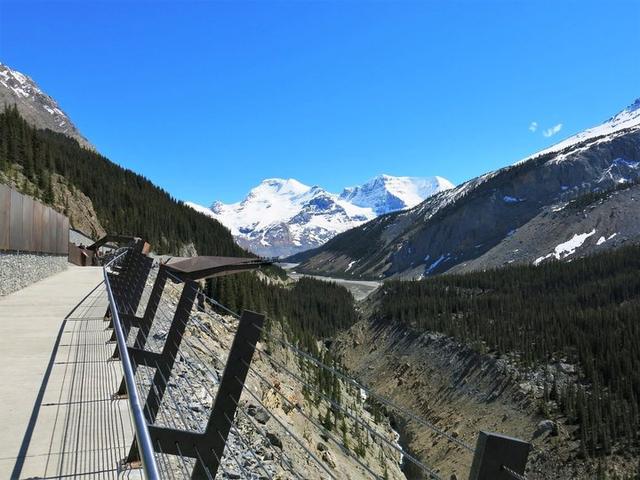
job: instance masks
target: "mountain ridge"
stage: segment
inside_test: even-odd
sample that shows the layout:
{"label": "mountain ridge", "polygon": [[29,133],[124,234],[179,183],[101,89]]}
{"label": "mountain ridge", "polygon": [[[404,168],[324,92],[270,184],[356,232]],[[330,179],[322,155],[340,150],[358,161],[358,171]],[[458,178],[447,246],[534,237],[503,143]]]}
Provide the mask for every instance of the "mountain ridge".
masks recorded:
{"label": "mountain ridge", "polygon": [[214,219],[199,215],[144,177],[111,161],[98,153],[80,133],[70,119],[59,107],[57,102],[40,88],[30,77],[0,64],[0,181],[14,187],[21,192],[39,199],[68,216],[73,227],[84,229],[88,234],[99,236],[105,232],[138,235],[150,241],[157,252],[186,256],[198,254],[247,256],[248,252],[237,245],[228,230]]}
{"label": "mountain ridge", "polygon": [[83,147],[95,151],[95,147],[82,135],[66,113],[62,110],[57,101],[47,94],[28,76],[0,62],[0,85],[5,88],[0,88],[0,110],[15,105],[23,118],[36,128],[47,129],[63,134],[75,140]]}
{"label": "mountain ridge", "polygon": [[322,244],[337,234],[388,212],[411,207],[434,193],[453,187],[452,183],[441,177],[399,177],[388,175],[379,175],[361,185],[346,188],[339,194],[332,193],[317,185],[308,186],[295,179],[267,178],[251,190],[242,201],[230,204],[215,201],[209,209],[191,202],[185,203],[198,211],[215,218],[229,228],[240,245],[262,256],[287,256]]}
{"label": "mountain ridge", "polygon": [[[416,278],[444,272],[478,258],[507,239],[545,209],[557,208],[583,195],[611,189],[621,183],[634,182],[640,174],[640,102],[635,102],[602,124],[579,133],[521,161],[470,180],[454,188],[434,195],[412,209],[385,215],[335,237],[322,247],[293,256],[288,261],[301,262],[300,272],[361,278]],[[553,241],[558,245],[586,232],[572,230],[578,225],[572,216],[562,229],[569,237],[548,240],[529,249],[527,255],[518,252],[509,259],[513,262],[530,262],[549,253],[540,249]],[[640,226],[626,236],[631,242],[640,235]],[[593,243],[602,236],[607,237],[617,232],[597,231]],[[482,269],[489,264],[474,262],[473,268]],[[614,200],[609,208],[617,208]],[[590,248],[591,240],[583,244]],[[589,231],[598,226],[594,222]],[[572,252],[581,255],[581,249]]]}

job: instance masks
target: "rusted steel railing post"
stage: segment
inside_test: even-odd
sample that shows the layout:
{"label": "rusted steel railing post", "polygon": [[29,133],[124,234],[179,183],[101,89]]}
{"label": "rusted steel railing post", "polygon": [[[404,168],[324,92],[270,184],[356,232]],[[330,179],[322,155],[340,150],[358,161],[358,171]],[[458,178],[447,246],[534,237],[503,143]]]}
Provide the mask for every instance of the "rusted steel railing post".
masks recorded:
{"label": "rusted steel railing post", "polygon": [[499,434],[481,431],[479,434],[469,478],[469,480],[509,480],[523,478],[531,445],[524,441]]}

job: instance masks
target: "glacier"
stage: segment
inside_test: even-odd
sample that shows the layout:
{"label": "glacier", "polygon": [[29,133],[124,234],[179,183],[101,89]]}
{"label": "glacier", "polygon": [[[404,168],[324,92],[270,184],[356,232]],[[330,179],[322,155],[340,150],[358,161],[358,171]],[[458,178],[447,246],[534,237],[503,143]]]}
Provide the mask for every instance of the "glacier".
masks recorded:
{"label": "glacier", "polygon": [[185,202],[188,206],[219,221],[229,229],[240,245],[259,255],[271,257],[283,257],[320,246],[336,235],[386,213],[413,207],[430,196],[453,187],[452,183],[441,177],[399,177],[388,175],[380,175],[361,185],[346,188],[339,194],[332,193],[318,186],[306,185],[295,179],[269,178],[250,190],[247,196],[239,202],[227,204],[215,201],[210,208],[190,202]]}

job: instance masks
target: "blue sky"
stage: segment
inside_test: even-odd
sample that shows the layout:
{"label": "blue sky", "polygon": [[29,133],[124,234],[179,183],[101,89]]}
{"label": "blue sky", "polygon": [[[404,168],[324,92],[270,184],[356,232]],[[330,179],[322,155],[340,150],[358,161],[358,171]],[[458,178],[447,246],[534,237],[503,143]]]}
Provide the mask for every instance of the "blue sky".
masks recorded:
{"label": "blue sky", "polygon": [[372,2],[354,1],[312,2],[181,2],[0,1],[0,61],[31,76],[56,99],[100,152],[116,162],[141,173],[178,198],[208,204],[213,200],[236,201],[264,177],[292,177],[336,191],[381,173],[400,175],[440,175],[458,183],[521,158],[582,129],[605,120],[640,96],[640,1],[470,1]]}

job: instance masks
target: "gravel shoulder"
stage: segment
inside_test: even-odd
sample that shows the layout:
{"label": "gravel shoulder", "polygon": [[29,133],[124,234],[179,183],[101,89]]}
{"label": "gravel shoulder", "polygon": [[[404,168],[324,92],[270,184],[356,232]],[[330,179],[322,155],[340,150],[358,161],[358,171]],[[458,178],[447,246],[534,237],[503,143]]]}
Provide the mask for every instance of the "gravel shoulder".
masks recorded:
{"label": "gravel shoulder", "polygon": [[43,255],[24,253],[0,253],[0,296],[4,296],[22,289],[38,281],[67,269],[69,264],[66,256],[61,256]]}

